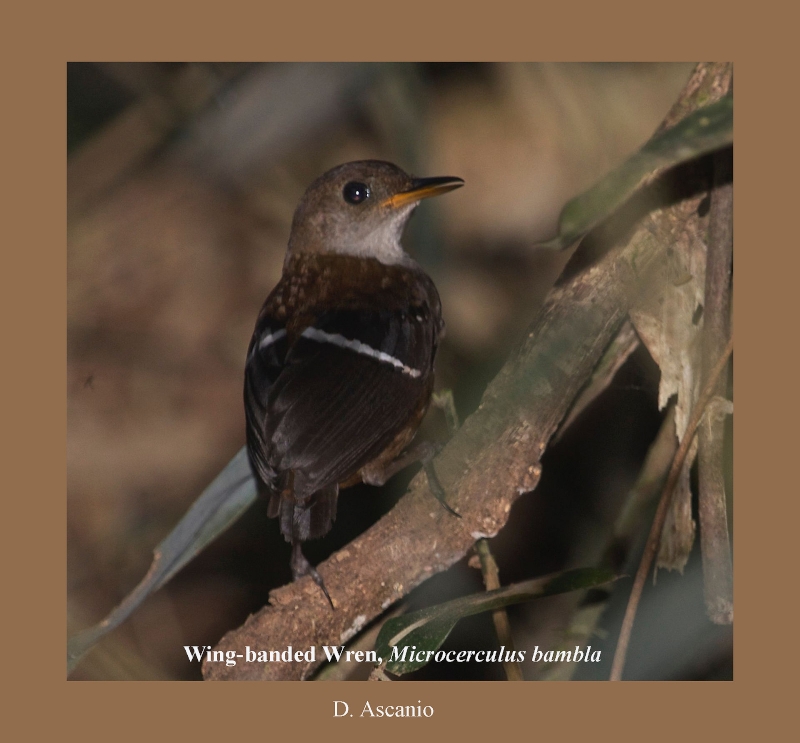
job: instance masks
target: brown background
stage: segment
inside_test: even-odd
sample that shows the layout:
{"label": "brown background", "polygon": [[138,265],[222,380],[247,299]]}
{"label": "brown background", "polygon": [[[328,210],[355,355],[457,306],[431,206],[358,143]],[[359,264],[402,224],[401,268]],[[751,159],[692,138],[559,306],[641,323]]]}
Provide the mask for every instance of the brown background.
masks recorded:
{"label": "brown background", "polygon": [[[11,407],[12,437],[7,447],[13,475],[7,491],[6,564],[12,571],[8,585],[21,594],[13,615],[20,625],[6,634],[7,672],[26,698],[27,726],[58,723],[78,729],[104,730],[126,740],[174,730],[234,735],[245,722],[251,733],[273,736],[299,718],[305,733],[364,730],[375,736],[408,724],[431,733],[496,734],[512,723],[533,735],[606,731],[626,740],[625,729],[646,734],[691,729],[690,739],[711,724],[718,734],[749,719],[762,732],[781,696],[779,673],[792,665],[790,614],[779,603],[789,591],[774,575],[792,541],[777,532],[791,520],[792,490],[777,480],[777,467],[795,438],[787,415],[763,419],[763,413],[786,410],[792,387],[781,378],[794,365],[773,360],[779,347],[777,319],[784,316],[775,300],[795,294],[775,280],[791,281],[792,243],[768,235],[771,213],[792,213],[787,202],[795,184],[782,184],[762,166],[787,161],[780,148],[793,137],[779,128],[790,120],[774,114],[782,89],[773,66],[752,66],[754,52],[729,45],[745,31],[749,39],[757,34],[758,24],[733,27],[714,13],[682,12],[676,6],[639,26],[628,27],[619,19],[641,20],[639,11],[620,9],[611,29],[598,30],[611,13],[608,5],[579,14],[571,8],[560,17],[540,8],[503,16],[466,20],[464,11],[438,14],[429,6],[391,10],[390,38],[358,28],[352,21],[376,12],[359,5],[345,18],[344,4],[329,5],[317,28],[287,39],[287,29],[298,28],[283,9],[260,9],[261,19],[221,27],[217,15],[177,14],[169,21],[165,7],[139,4],[127,14],[99,5],[78,17],[75,5],[66,19],[56,12],[8,19],[32,77],[15,76],[4,87],[14,98],[6,119],[12,128],[5,136],[16,156],[7,175],[7,218],[15,233],[7,239],[6,322],[19,353],[6,359],[6,389],[19,408]],[[344,699],[391,703],[424,701],[436,707],[436,716],[427,722],[331,721],[332,700],[341,694],[325,684],[252,686],[67,685],[63,678],[65,355],[64,147],[65,61],[83,59],[335,59],[529,59],[606,59],[615,58],[732,58],[737,64],[737,275],[736,287],[737,391],[736,484],[741,496],[738,503],[736,591],[739,602],[735,684],[515,685],[486,684],[348,685]],[[772,17],[763,53],[778,69],[783,62],[772,57],[785,24]],[[756,387],[756,369],[769,376],[769,385]],[[755,129],[756,121],[769,126],[769,133]],[[347,20],[335,35],[333,22]]]}

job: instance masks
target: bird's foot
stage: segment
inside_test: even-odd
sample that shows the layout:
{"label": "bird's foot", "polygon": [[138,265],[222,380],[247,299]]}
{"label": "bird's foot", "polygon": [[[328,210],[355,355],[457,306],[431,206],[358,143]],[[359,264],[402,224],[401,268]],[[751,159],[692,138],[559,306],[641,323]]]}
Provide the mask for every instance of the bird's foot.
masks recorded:
{"label": "bird's foot", "polygon": [[446,502],[446,493],[438,478],[433,461],[433,456],[430,457],[422,459],[422,465],[427,477],[430,491],[445,510],[456,517],[461,518],[461,515]]}
{"label": "bird's foot", "polygon": [[324,594],[331,606],[335,610],[334,605],[321,576],[315,568],[311,565],[303,554],[300,542],[293,542],[292,546],[291,567],[294,581],[296,581],[307,575],[317,584]]}

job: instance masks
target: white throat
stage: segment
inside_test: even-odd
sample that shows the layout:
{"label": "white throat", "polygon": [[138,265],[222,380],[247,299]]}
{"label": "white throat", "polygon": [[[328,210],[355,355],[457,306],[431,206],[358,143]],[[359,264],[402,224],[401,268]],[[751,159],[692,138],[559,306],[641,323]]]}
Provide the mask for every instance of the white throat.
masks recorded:
{"label": "white throat", "polygon": [[418,202],[401,208],[394,214],[392,219],[383,221],[377,228],[366,232],[362,235],[351,236],[344,242],[330,246],[331,252],[367,258],[373,258],[387,265],[416,265],[415,261],[406,253],[400,242],[405,225]]}

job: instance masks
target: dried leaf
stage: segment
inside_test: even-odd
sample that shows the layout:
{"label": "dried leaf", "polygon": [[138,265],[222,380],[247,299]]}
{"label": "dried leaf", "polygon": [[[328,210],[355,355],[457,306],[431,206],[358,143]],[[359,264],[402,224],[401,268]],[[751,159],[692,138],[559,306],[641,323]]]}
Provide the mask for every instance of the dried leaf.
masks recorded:
{"label": "dried leaf", "polygon": [[[630,313],[636,331],[660,369],[659,408],[663,409],[675,396],[675,427],[678,440],[682,441],[698,394],[702,375],[702,311],[704,300],[706,253],[706,220],[697,217],[687,221],[673,249],[666,272]],[[693,443],[682,470],[663,531],[656,567],[682,571],[689,557],[696,533],[696,526],[691,513],[690,471],[698,448]]]}

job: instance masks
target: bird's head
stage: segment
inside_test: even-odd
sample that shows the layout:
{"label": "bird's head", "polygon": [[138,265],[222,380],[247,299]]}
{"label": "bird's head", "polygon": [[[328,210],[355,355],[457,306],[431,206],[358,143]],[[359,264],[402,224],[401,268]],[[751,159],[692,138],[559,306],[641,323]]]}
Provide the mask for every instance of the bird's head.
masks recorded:
{"label": "bird's head", "polygon": [[376,259],[387,264],[403,263],[409,260],[399,243],[405,225],[412,212],[422,199],[445,193],[463,185],[464,181],[456,177],[414,178],[392,163],[374,160],[348,162],[328,171],[311,184],[305,193],[294,215],[288,249],[288,255],[304,252],[344,254]]}

